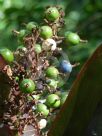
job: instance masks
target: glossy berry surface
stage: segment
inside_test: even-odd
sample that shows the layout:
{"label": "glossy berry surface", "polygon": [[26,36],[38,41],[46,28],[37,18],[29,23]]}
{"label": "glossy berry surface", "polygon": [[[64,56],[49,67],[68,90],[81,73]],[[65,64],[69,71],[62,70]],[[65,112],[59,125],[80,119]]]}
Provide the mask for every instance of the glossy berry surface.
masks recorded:
{"label": "glossy berry surface", "polygon": [[47,9],[45,13],[46,18],[48,19],[46,20],[53,21],[54,21],[59,18],[60,14],[57,8],[55,7],[51,7]]}
{"label": "glossy berry surface", "polygon": [[71,32],[67,32],[66,31],[65,36],[66,43],[70,43],[75,45],[78,44],[79,44],[80,40],[80,38],[78,34],[76,33]]}
{"label": "glossy berry surface", "polygon": [[57,77],[59,73],[57,69],[55,67],[51,66],[47,68],[46,72],[46,76],[52,78],[57,78]]}
{"label": "glossy berry surface", "polygon": [[26,26],[27,30],[31,31],[31,30],[36,28],[37,26],[38,25],[34,22],[29,22]]}
{"label": "glossy berry surface", "polygon": [[14,61],[14,56],[12,52],[8,49],[4,48],[6,49],[1,49],[0,52],[1,55],[7,63],[10,63]]}
{"label": "glossy berry surface", "polygon": [[35,83],[30,79],[23,79],[20,84],[20,90],[24,93],[32,93],[35,89]]}
{"label": "glossy berry surface", "polygon": [[37,54],[41,53],[42,49],[40,44],[35,44],[34,47],[34,49]]}
{"label": "glossy berry surface", "polygon": [[52,29],[51,27],[47,26],[42,26],[40,30],[40,34],[42,38],[47,39],[47,38],[51,38],[53,34]]}
{"label": "glossy berry surface", "polygon": [[45,116],[47,116],[49,114],[49,110],[48,110],[46,105],[41,103],[38,103],[37,106],[37,110],[36,108],[37,112],[38,112]]}
{"label": "glossy berry surface", "polygon": [[63,60],[60,62],[60,66],[59,66],[61,71],[64,73],[71,73],[72,69],[72,66],[69,61],[65,60]]}
{"label": "glossy berry surface", "polygon": [[57,88],[57,84],[59,82],[54,80],[54,79],[50,79],[48,80],[49,82],[48,84],[50,87]]}
{"label": "glossy berry surface", "polygon": [[48,97],[46,99],[46,104],[50,107],[56,108],[60,106],[60,100],[58,95],[54,94],[52,94],[48,95]]}
{"label": "glossy berry surface", "polygon": [[18,36],[19,38],[23,38],[26,34],[26,30],[25,29],[21,29],[23,30],[20,30]]}

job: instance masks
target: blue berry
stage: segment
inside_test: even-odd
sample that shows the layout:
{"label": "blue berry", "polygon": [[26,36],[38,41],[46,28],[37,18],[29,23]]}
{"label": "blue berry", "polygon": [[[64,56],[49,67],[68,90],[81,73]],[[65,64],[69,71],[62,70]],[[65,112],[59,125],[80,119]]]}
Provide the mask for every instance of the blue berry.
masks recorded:
{"label": "blue berry", "polygon": [[60,70],[64,73],[71,73],[72,69],[72,66],[69,61],[65,60],[62,60],[59,67],[60,67]]}

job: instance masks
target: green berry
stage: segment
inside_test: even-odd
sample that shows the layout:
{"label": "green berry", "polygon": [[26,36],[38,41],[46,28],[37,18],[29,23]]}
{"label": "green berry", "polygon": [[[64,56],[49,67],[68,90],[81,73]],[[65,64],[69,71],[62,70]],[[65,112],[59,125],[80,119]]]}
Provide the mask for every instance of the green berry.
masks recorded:
{"label": "green berry", "polygon": [[56,89],[57,88],[57,84],[59,82],[54,80],[54,79],[50,79],[48,80],[48,84],[51,88],[52,87]]}
{"label": "green berry", "polygon": [[47,68],[46,72],[46,76],[52,78],[57,78],[57,77],[59,73],[57,69],[55,67],[51,66]]}
{"label": "green berry", "polygon": [[32,93],[35,89],[35,82],[34,84],[33,80],[29,79],[23,79],[20,84],[20,90],[24,93]]}
{"label": "green berry", "polygon": [[54,94],[52,94],[48,95],[48,97],[46,98],[46,102],[47,106],[55,108],[58,108],[60,105],[60,100],[58,95]]}
{"label": "green berry", "polygon": [[78,44],[79,44],[80,40],[80,38],[78,34],[76,33],[70,32],[66,32],[65,35],[65,39],[66,43],[70,43],[75,45]]}
{"label": "green berry", "polygon": [[34,49],[37,54],[41,53],[42,49],[40,44],[35,44],[34,47]]}
{"label": "green berry", "polygon": [[61,105],[63,105],[65,102],[67,98],[68,94],[68,92],[62,92],[60,96],[61,101]]}
{"label": "green berry", "polygon": [[26,34],[26,30],[22,29],[21,31],[20,29],[18,36],[19,38],[23,38]]}
{"label": "green berry", "polygon": [[59,18],[60,14],[57,8],[55,7],[51,7],[47,9],[45,13],[46,18],[48,19],[46,20],[53,21],[54,21]]}
{"label": "green berry", "polygon": [[38,25],[34,22],[30,22],[26,25],[26,29],[30,31],[33,29],[35,29],[37,26]]}
{"label": "green berry", "polygon": [[51,38],[53,35],[52,28],[48,26],[42,26],[40,30],[40,36],[45,39]]}
{"label": "green berry", "polygon": [[10,63],[14,61],[14,56],[12,52],[8,49],[4,48],[6,49],[1,49],[0,52],[1,55],[7,63]]}
{"label": "green berry", "polygon": [[38,112],[45,116],[48,116],[49,112],[49,110],[48,110],[46,105],[41,103],[38,103],[37,105],[37,109],[36,107],[37,112]]}

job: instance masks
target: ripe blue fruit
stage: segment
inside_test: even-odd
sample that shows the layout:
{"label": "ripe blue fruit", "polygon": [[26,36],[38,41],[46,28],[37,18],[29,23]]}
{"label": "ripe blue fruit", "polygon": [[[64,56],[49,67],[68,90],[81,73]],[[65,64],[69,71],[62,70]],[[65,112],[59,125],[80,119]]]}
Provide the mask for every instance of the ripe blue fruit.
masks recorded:
{"label": "ripe blue fruit", "polygon": [[61,71],[64,73],[71,73],[72,69],[72,66],[69,61],[65,60],[63,60],[60,62],[60,66],[59,66]]}

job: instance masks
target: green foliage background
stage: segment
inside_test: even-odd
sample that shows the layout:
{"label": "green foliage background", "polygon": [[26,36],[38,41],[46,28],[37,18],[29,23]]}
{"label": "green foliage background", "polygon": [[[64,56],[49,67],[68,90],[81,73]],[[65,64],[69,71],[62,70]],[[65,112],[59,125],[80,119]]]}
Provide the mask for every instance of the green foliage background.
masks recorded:
{"label": "green foliage background", "polygon": [[0,0],[0,48],[3,47],[7,47],[13,50],[15,50],[18,45],[15,38],[12,34],[12,30],[16,28],[18,30],[23,27],[22,23],[26,23],[30,21],[37,21],[39,24],[43,18],[43,12],[45,7],[49,5],[61,5],[65,11],[65,17],[66,25],[63,31],[67,30],[71,30],[79,33],[81,38],[83,39],[87,39],[89,43],[83,44],[81,44],[77,46],[70,47],[70,48],[66,46],[67,52],[70,60],[73,65],[76,61],[81,63],[81,65],[73,70],[72,75],[68,83],[70,84],[76,75],[77,72],[86,60],[93,52],[96,48],[101,42],[102,36],[102,1],[100,0]]}

